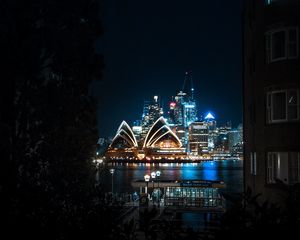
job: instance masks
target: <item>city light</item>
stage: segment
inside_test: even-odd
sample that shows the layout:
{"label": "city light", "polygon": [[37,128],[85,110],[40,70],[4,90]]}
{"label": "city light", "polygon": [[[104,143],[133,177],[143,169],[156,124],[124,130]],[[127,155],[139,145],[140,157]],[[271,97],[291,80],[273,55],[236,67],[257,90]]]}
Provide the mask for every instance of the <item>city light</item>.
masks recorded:
{"label": "city light", "polygon": [[174,108],[176,105],[176,103],[175,102],[171,102],[170,104],[171,105],[169,106]]}
{"label": "city light", "polygon": [[186,72],[182,90],[178,91],[169,103],[169,110],[166,119],[163,115],[163,110],[156,94],[152,100],[144,100],[142,119],[134,121],[132,128],[123,120],[120,125],[115,136],[106,152],[106,156],[111,159],[139,160],[156,161],[173,160],[180,161],[188,160],[197,161],[211,159],[224,159],[233,156],[239,157],[243,155],[242,146],[242,128],[233,129],[228,125],[218,127],[214,115],[210,112],[206,113],[204,120],[198,120],[196,102],[193,96],[194,91],[191,71]]}
{"label": "city light", "polygon": [[215,119],[215,118],[210,112],[206,115],[205,119]]}

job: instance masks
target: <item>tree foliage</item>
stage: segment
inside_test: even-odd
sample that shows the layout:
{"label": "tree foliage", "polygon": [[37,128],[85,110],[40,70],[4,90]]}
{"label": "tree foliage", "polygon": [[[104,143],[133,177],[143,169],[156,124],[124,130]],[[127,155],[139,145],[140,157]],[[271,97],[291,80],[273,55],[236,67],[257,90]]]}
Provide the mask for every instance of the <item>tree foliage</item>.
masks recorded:
{"label": "tree foliage", "polygon": [[97,136],[96,119],[96,104],[89,94],[89,86],[92,81],[100,79],[103,66],[102,56],[96,53],[95,48],[96,40],[102,35],[102,27],[99,18],[99,5],[97,1],[91,0],[30,0],[26,1],[18,0],[3,0],[1,4],[0,22],[1,26],[1,58],[4,68],[2,72],[2,76],[5,82],[1,90],[1,148],[5,161],[1,162],[2,179],[0,191],[7,201],[2,204],[8,210],[10,219],[9,223],[16,226],[29,225],[44,229],[55,224],[84,226],[83,220],[87,209],[94,206],[91,202],[94,184],[92,160],[96,151]]}
{"label": "tree foliage", "polygon": [[258,236],[265,239],[269,238],[272,239],[282,239],[287,236],[287,233],[291,235],[296,234],[300,226],[300,188],[299,184],[288,186],[283,183],[281,187],[284,192],[283,205],[281,206],[272,203],[267,200],[263,201],[260,200],[261,194],[253,195],[252,190],[248,187],[242,195],[238,196],[225,195],[227,201],[232,203],[231,207],[224,215],[221,222],[221,229],[217,233],[217,239],[222,239],[226,238],[235,239],[252,239]]}

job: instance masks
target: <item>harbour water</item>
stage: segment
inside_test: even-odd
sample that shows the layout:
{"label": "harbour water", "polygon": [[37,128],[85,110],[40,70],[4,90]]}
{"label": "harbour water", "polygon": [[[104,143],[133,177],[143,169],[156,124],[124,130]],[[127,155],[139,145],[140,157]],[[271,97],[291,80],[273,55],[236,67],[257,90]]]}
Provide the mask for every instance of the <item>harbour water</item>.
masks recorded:
{"label": "harbour water", "polygon": [[[197,163],[119,163],[109,164],[103,174],[101,179],[105,191],[111,191],[112,181],[113,179],[113,188],[115,193],[132,193],[135,191],[139,191],[139,189],[135,189],[131,186],[131,182],[135,180],[143,180],[145,174],[149,174],[153,171],[161,170],[160,180],[216,180],[225,182],[226,187],[223,191],[230,193],[238,193],[243,191],[243,160],[229,159],[227,160],[220,160],[208,161]],[[115,169],[113,177],[109,171],[110,167]]]}
{"label": "harbour water", "polygon": [[[220,160],[208,161],[197,163],[119,163],[109,164],[102,174],[102,182],[104,190],[108,192],[111,191],[112,181],[113,179],[113,189],[114,193],[130,193],[139,192],[139,189],[136,189],[131,186],[131,182],[137,180],[143,180],[145,174],[149,174],[153,171],[161,170],[160,180],[209,180],[222,181],[226,184],[226,188],[221,190],[227,193],[241,193],[243,190],[243,160],[229,159],[227,160]],[[214,221],[209,213],[206,216],[207,220],[203,221],[204,214],[195,212],[182,212],[177,220],[180,222],[182,227],[191,228],[197,231],[200,230],[207,230]],[[113,175],[108,171],[112,168],[115,170]],[[149,183],[151,185],[151,179]]]}

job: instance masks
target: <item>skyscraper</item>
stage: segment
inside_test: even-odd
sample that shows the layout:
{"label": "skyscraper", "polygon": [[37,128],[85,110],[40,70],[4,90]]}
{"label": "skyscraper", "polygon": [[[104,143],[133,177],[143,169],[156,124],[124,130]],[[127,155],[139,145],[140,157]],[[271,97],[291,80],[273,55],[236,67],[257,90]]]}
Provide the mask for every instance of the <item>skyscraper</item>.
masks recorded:
{"label": "skyscraper", "polygon": [[229,149],[231,156],[236,157],[242,157],[243,155],[243,127],[241,123],[236,129],[233,129],[228,132],[228,139]]}
{"label": "skyscraper", "polygon": [[217,128],[216,123],[217,125],[215,118],[211,112],[207,113],[204,119],[204,120],[207,124],[208,128],[208,150],[211,151],[213,150],[217,141],[218,135]]}
{"label": "skyscraper", "polygon": [[188,71],[185,73],[185,77],[183,86],[182,91],[176,95],[181,96],[181,100],[183,108],[183,115],[182,113],[183,120],[183,124],[186,128],[187,127],[193,122],[197,120],[197,116],[196,103],[194,97],[194,91],[192,75],[192,71]]}
{"label": "skyscraper", "polygon": [[207,122],[193,122],[189,127],[189,150],[191,154],[196,155],[202,155],[208,153],[208,127]]}
{"label": "skyscraper", "polygon": [[141,133],[143,139],[152,125],[158,119],[163,115],[163,111],[160,105],[158,98],[158,96],[154,96],[152,102],[148,101],[145,101],[144,104],[142,120],[142,131]]}
{"label": "skyscraper", "polygon": [[170,103],[169,108],[170,106],[169,113],[169,122],[175,125],[181,125],[187,128],[191,123],[197,120],[196,101],[195,103],[194,94],[194,90],[192,76],[192,72],[188,70],[185,74],[184,83],[181,91],[177,92],[176,96],[174,98]]}
{"label": "skyscraper", "polygon": [[146,115],[147,117],[149,110],[149,106],[151,102],[152,101],[146,100],[144,100],[143,110],[142,117],[142,121],[145,117]]}
{"label": "skyscraper", "polygon": [[197,120],[196,103],[194,97],[194,90],[192,76],[192,71],[186,71],[183,85],[182,90],[178,92],[169,105],[168,119],[170,124],[175,127],[176,131],[181,140],[183,145],[187,147],[188,139],[188,129],[189,125]]}

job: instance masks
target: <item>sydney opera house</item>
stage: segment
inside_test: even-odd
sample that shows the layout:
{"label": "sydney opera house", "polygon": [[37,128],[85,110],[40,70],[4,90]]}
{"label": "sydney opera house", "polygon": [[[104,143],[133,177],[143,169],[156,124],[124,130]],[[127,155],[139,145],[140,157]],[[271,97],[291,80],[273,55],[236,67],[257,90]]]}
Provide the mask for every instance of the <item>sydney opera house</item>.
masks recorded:
{"label": "sydney opera house", "polygon": [[122,122],[118,129],[116,134],[111,143],[106,153],[106,157],[113,159],[127,158],[128,159],[148,159],[146,160],[155,159],[182,159],[186,157],[186,152],[180,140],[168,125],[163,117],[160,117],[150,128],[145,137],[138,141],[131,128],[125,121]]}

